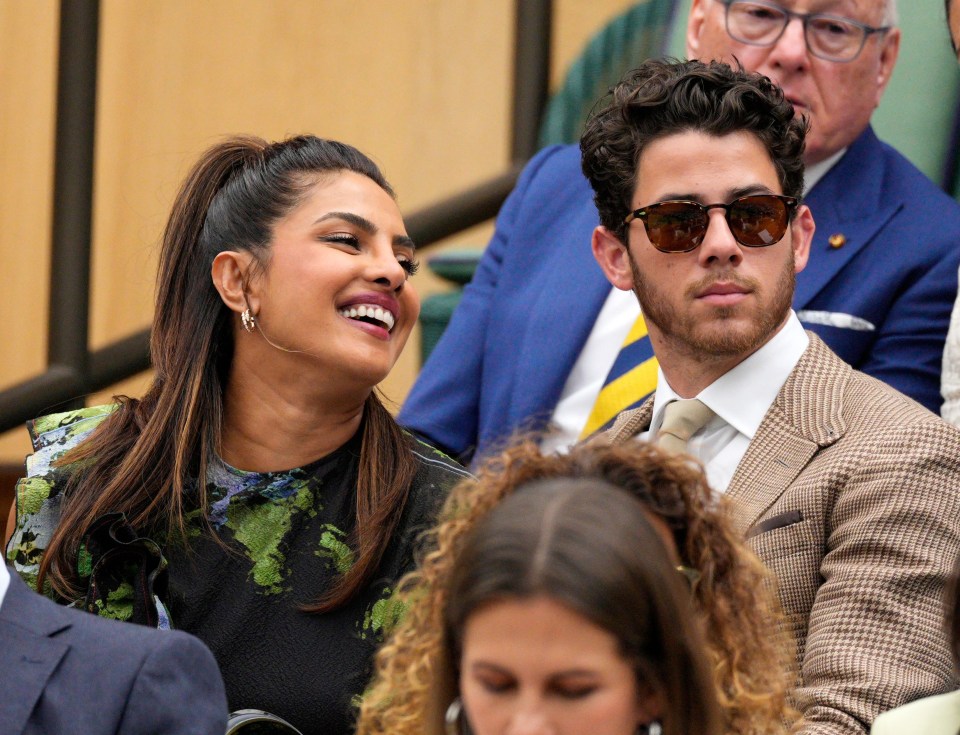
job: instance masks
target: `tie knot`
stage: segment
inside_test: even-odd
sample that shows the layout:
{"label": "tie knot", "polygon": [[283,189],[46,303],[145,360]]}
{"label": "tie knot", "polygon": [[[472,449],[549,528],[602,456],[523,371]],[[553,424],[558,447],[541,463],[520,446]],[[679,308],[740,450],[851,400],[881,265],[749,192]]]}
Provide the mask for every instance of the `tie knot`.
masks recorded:
{"label": "tie knot", "polygon": [[715,413],[698,399],[672,401],[665,407],[663,421],[656,438],[657,445],[669,451],[678,453],[685,452],[687,443],[691,436],[708,423]]}

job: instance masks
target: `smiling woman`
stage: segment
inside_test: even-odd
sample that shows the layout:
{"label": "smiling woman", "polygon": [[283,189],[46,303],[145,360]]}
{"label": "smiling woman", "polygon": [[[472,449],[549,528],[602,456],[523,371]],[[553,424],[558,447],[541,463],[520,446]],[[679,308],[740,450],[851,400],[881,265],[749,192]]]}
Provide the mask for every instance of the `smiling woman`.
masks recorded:
{"label": "smiling woman", "polygon": [[364,688],[374,647],[400,612],[389,602],[394,582],[411,567],[416,532],[430,522],[448,487],[465,474],[454,462],[400,430],[374,391],[393,366],[419,313],[419,301],[408,279],[415,269],[414,251],[388,183],[370,159],[348,145],[303,135],[273,145],[256,138],[232,138],[210,149],[193,168],[175,202],[163,239],[152,341],[156,380],[142,399],[36,419],[29,426],[35,449],[17,491],[16,528],[7,556],[23,577],[54,598],[105,616],[193,632],[211,647],[224,674],[231,709],[268,709],[307,733],[350,733],[352,698]]}

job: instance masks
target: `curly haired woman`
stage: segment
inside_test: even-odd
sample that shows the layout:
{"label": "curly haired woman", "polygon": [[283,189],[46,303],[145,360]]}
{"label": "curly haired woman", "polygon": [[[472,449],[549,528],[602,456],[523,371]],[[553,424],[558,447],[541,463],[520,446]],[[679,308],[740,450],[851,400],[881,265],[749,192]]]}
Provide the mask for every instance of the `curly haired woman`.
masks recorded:
{"label": "curly haired woman", "polygon": [[[389,733],[396,735],[443,732],[444,712],[458,694],[460,660],[451,643],[460,633],[449,629],[448,610],[460,603],[452,597],[452,579],[465,541],[490,512],[518,489],[538,481],[561,479],[589,480],[624,489],[642,502],[654,524],[660,526],[673,542],[682,570],[693,582],[693,601],[702,623],[725,732],[752,735],[783,733],[795,715],[786,700],[791,680],[790,643],[780,618],[771,576],[741,540],[724,511],[723,501],[712,496],[701,470],[682,457],[668,455],[649,445],[635,444],[628,447],[582,445],[561,456],[543,456],[534,438],[527,438],[487,462],[475,479],[463,480],[450,495],[421,567],[402,582],[398,592],[408,611],[376,658],[377,674],[362,703],[358,734]],[[596,527],[597,539],[613,532],[610,528]]]}

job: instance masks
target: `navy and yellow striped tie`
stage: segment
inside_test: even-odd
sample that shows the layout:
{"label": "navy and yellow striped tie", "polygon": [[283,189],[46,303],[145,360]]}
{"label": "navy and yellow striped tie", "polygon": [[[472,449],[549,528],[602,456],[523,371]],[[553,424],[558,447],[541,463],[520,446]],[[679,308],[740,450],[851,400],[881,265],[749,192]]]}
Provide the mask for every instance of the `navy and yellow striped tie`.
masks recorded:
{"label": "navy and yellow striped tie", "polygon": [[629,332],[596,400],[590,415],[580,435],[583,439],[608,426],[620,412],[639,406],[656,388],[658,364],[653,352],[645,322],[641,313]]}

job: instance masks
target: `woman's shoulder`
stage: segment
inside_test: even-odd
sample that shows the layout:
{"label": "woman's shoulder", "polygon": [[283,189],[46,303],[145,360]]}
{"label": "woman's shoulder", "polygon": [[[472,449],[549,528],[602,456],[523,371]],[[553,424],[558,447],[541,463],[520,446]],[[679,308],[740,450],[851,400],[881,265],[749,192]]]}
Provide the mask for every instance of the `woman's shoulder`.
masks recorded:
{"label": "woman's shoulder", "polygon": [[27,426],[34,452],[25,459],[25,476],[17,484],[17,513],[18,519],[25,515],[37,513],[45,500],[56,491],[56,487],[69,477],[71,470],[69,466],[56,464],[58,460],[79,445],[116,409],[116,405],[103,405],[44,416],[28,422]]}
{"label": "woman's shoulder", "polygon": [[115,404],[85,408],[43,416],[27,423],[34,452],[25,459],[25,476],[18,481],[15,490],[16,516],[17,523],[6,550],[7,558],[27,582],[35,585],[40,561],[59,519],[60,511],[60,494],[71,473],[70,466],[57,466],[57,460],[83,442],[115,409]]}
{"label": "woman's shoulder", "polygon": [[452,488],[460,481],[472,477],[460,464],[436,448],[410,435],[410,446],[416,465],[416,472],[410,488],[404,515],[407,524],[420,529],[433,525],[442,505]]}
{"label": "woman's shoulder", "polygon": [[960,690],[947,693],[928,697],[908,703],[878,716],[871,729],[871,735],[900,735],[906,731],[918,735],[955,735],[960,727]]}
{"label": "woman's shoulder", "polygon": [[52,465],[59,457],[72,450],[88,437],[117,408],[117,404],[107,404],[47,415],[28,422],[27,427],[34,452],[26,461],[26,476],[33,476],[44,474],[50,470]]}
{"label": "woman's shoulder", "polygon": [[463,479],[473,477],[462,465],[435,447],[410,434],[411,448],[418,466],[417,480],[421,482],[436,483],[446,487],[450,487]]}

